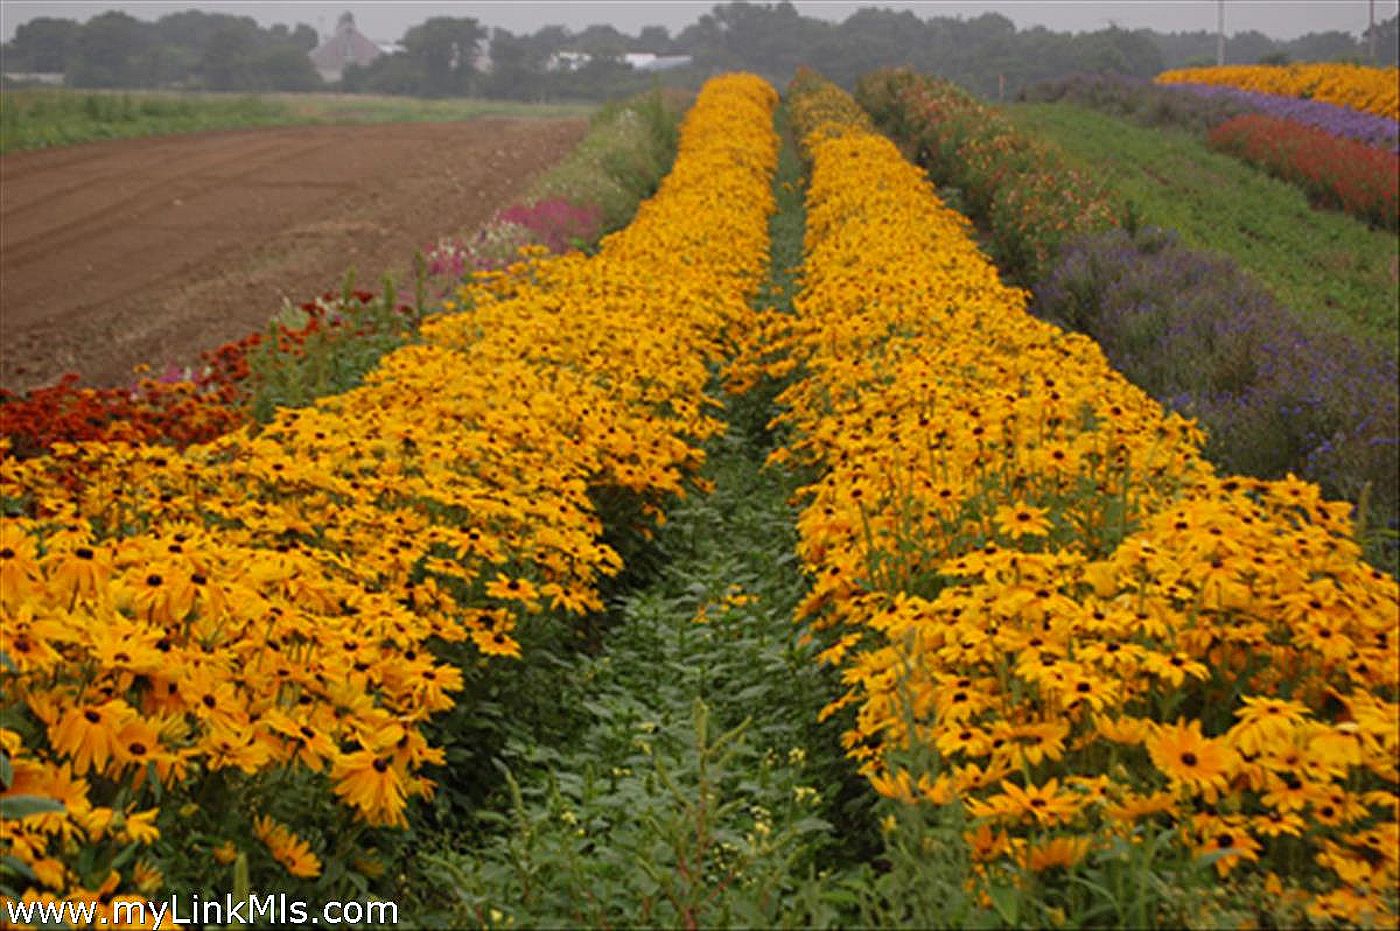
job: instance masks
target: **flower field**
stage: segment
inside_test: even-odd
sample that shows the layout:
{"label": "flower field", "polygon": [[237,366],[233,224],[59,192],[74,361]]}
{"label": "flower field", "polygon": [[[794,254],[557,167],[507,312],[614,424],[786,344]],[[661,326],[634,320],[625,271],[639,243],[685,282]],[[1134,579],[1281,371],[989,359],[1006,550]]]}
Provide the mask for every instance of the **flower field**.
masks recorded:
{"label": "flower field", "polygon": [[1259,166],[1271,174],[1304,188],[1314,201],[1324,206],[1340,209],[1364,221],[1390,229],[1400,228],[1400,156],[1314,128],[1263,115],[1244,115],[1221,124],[1209,133],[1209,145]]}
{"label": "flower field", "polygon": [[1248,91],[1225,84],[1195,83],[1152,83],[1112,74],[1085,74],[1042,83],[1023,92],[1020,99],[1037,102],[1063,101],[1129,119],[1142,125],[1186,128],[1207,138],[1211,147],[1239,158],[1305,191],[1312,203],[1320,208],[1342,210],[1371,225],[1395,229],[1396,174],[1400,166],[1400,120],[1317,100]]}
{"label": "flower field", "polygon": [[1339,138],[1351,139],[1394,152],[1400,152],[1400,120],[1323,101],[1241,90],[1227,85],[1175,83],[1167,86],[1205,98],[1231,102],[1264,115],[1307,125]]}
{"label": "flower field", "polygon": [[[1272,232],[1276,215],[1266,209],[1289,204],[1285,198],[1226,201],[1195,156],[1212,157],[1203,145],[1174,139],[1172,183],[1164,181],[1168,167],[1156,164],[1159,134],[1073,108],[1041,108],[1077,139],[1094,129],[1093,145],[1080,145],[1081,154],[1119,145],[1145,183],[1113,189],[1082,174],[1046,171],[1051,162],[1018,157],[1020,151],[1047,147],[944,80],[895,70],[871,73],[861,80],[856,94],[881,127],[914,148],[934,179],[963,193],[989,187],[992,196],[964,197],[1002,271],[1035,291],[1034,312],[1094,337],[1116,368],[1162,403],[1198,420],[1209,436],[1207,456],[1229,470],[1274,479],[1293,473],[1323,484],[1327,495],[1369,501],[1373,524],[1393,530],[1396,511],[1393,480],[1397,436],[1393,315],[1383,272],[1348,293],[1355,311],[1376,320],[1379,339],[1356,329],[1352,320],[1329,321],[1313,301],[1335,302],[1342,285],[1320,261],[1300,252],[1312,238],[1310,228]],[[1114,112],[1160,112],[1117,81],[1067,86],[1070,98],[1096,100]],[[1349,228],[1352,220],[1340,217],[1330,224],[1329,240],[1341,233],[1350,247],[1373,249],[1377,265],[1394,254],[1390,233]],[[1260,281],[1287,284],[1303,276],[1317,287],[1291,291],[1309,303],[1285,307]],[[1181,218],[1205,217],[1180,236],[1148,226],[1169,209]],[[1330,170],[1314,157],[1316,168],[1330,180],[1364,174],[1366,161]],[[1389,153],[1317,134],[1319,146],[1354,145],[1368,157],[1394,160]],[[1219,105],[1187,97],[1186,113],[1196,119]],[[984,160],[968,162],[943,154],[964,148],[983,152]],[[1312,212],[1301,202],[1289,222],[1306,223]],[[995,146],[974,142],[983,136],[1020,140]],[[1217,240],[1216,251],[1200,248],[1203,229]],[[1244,231],[1233,240],[1217,229],[1233,223]],[[1016,255],[1043,257],[1033,264],[1013,261]],[[1260,239],[1278,236],[1265,253]],[[1300,274],[1304,258],[1311,274]]]}
{"label": "flower field", "polygon": [[967,214],[988,220],[991,253],[1001,269],[1019,281],[1034,282],[1047,272],[1060,246],[1076,235],[1117,225],[1116,206],[1105,189],[1090,174],[1066,164],[1059,152],[1017,129],[1010,122],[949,81],[924,78],[905,69],[888,69],[864,76],[857,96],[885,131],[915,147],[917,161],[958,188]]}
{"label": "flower field", "polygon": [[[257,338],[212,353],[204,380],[105,394],[70,383],[0,403],[0,900],[92,900],[109,919],[117,900],[258,890],[307,899],[393,898],[412,927],[1393,926],[1400,880],[1400,586],[1364,557],[1354,506],[1295,476],[1238,476],[1220,464],[1201,423],[1136,380],[1151,361],[1123,348],[1145,264],[1128,268],[1096,308],[1113,327],[1079,333],[1032,314],[1031,284],[1083,299],[1106,273],[1084,244],[1138,233],[1105,187],[955,88],[901,71],[868,76],[858,99],[804,70],[784,98],[753,74],[711,78],[684,117],[671,170],[628,223],[585,251],[560,251],[597,235],[610,211],[549,198],[499,215],[490,236],[446,242],[431,260],[457,287],[402,310],[393,293],[326,295]],[[1248,279],[1166,243],[1152,247],[1184,267],[1176,318],[1154,345],[1173,356],[1231,352],[1189,277],[1240,290],[1242,342],[1295,374],[1309,359],[1261,302]],[[997,231],[984,254],[962,208]],[[912,142],[913,162],[877,126]],[[1267,418],[1258,443],[1285,443]]]}
{"label": "flower field", "polygon": [[1400,121],[1325,101],[1242,90],[1225,84],[1183,83],[1160,84],[1113,73],[1087,73],[1039,83],[1021,92],[1017,99],[1030,102],[1068,102],[1124,117],[1144,125],[1173,126],[1203,133],[1235,117],[1251,113],[1293,122],[1318,129],[1340,139],[1349,139],[1392,152],[1400,151]]}
{"label": "flower field", "polygon": [[630,518],[650,521],[665,497],[681,493],[702,456],[695,444],[716,429],[700,398],[707,367],[748,312],[747,299],[765,273],[773,91],[761,82],[740,77],[716,81],[687,117],[677,163],[658,195],[591,260],[575,255],[539,264],[524,278],[478,293],[474,313],[425,326],[423,342],[387,354],[362,387],[277,416],[259,433],[242,432],[184,450],[114,442],[55,445],[50,455],[4,462],[3,617],[6,800],[21,817],[4,823],[12,893],[42,899],[153,893],[194,858],[278,889],[289,876],[344,889],[353,862],[362,877],[377,875],[371,828],[404,826],[407,801],[433,792],[421,769],[443,757],[423,739],[422,724],[463,688],[462,668],[518,652],[516,625],[557,622],[599,607],[597,584],[619,568],[589,490],[610,491]]}
{"label": "flower field", "polygon": [[[801,614],[840,635],[825,656],[841,665],[849,691],[827,713],[853,702],[858,710],[846,742],[880,792],[913,804],[965,804],[978,881],[1040,882],[1093,856],[1168,831],[1172,844],[1211,858],[1223,883],[1253,872],[1281,895],[1300,897],[1313,917],[1388,924],[1396,875],[1396,580],[1362,563],[1345,507],[1324,503],[1312,485],[1217,476],[1199,457],[1199,434],[1111,371],[1095,345],[1030,318],[1024,293],[1003,286],[970,237],[966,221],[939,203],[920,172],[858,121],[822,122],[836,107],[794,103],[812,164],[805,275],[796,317],[776,335],[805,373],[779,399],[798,436],[787,453],[821,469],[800,521],[802,555],[815,581]],[[912,748],[922,766],[891,763]]]}
{"label": "flower field", "polygon": [[1309,63],[1278,66],[1252,65],[1177,69],[1163,72],[1156,77],[1157,82],[1165,84],[1182,83],[1222,85],[1255,92],[1316,100],[1374,114],[1394,120],[1400,120],[1400,75],[1397,70],[1336,63]]}

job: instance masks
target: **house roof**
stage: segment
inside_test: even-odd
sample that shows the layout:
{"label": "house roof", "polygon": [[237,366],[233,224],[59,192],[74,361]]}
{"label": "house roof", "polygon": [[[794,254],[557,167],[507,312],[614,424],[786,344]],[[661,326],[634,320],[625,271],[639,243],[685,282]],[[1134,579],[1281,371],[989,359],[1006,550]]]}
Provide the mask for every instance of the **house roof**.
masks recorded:
{"label": "house roof", "polygon": [[317,69],[340,72],[350,63],[366,65],[385,53],[380,48],[357,30],[352,17],[348,13],[341,16],[335,33],[309,54]]}

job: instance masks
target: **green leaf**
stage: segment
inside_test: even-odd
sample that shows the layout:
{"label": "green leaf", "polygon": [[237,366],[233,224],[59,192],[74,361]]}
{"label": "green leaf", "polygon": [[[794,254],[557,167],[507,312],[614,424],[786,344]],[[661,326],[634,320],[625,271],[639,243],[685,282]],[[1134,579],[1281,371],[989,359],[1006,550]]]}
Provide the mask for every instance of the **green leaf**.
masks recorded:
{"label": "green leaf", "polygon": [[1019,925],[1018,917],[1019,913],[1019,902],[1015,890],[1010,887],[1001,885],[994,885],[987,888],[994,907],[999,916],[1007,924],[1014,927]]}
{"label": "green leaf", "polygon": [[114,859],[111,864],[111,869],[120,871],[134,859],[138,851],[142,845],[138,843],[133,842],[122,849]]}
{"label": "green leaf", "polygon": [[66,811],[64,804],[55,799],[29,795],[18,795],[4,798],[0,798],[0,818],[9,819],[19,819],[38,814],[60,812]]}
{"label": "green leaf", "polygon": [[24,862],[12,856],[0,856],[0,868],[15,874],[27,880],[33,881],[38,879],[31,868]]}
{"label": "green leaf", "polygon": [[0,789],[8,789],[11,785],[13,781],[13,772],[9,756],[5,752],[0,752]]}

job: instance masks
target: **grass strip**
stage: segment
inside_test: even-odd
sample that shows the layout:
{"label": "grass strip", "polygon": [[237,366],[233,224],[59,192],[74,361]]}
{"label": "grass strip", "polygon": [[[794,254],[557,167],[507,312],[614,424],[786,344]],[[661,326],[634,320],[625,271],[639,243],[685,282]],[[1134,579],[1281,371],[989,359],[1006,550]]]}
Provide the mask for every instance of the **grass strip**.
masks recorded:
{"label": "grass strip", "polygon": [[[843,913],[818,876],[820,867],[861,848],[862,840],[834,827],[870,823],[868,808],[842,790],[858,784],[841,758],[834,725],[818,725],[815,712],[835,694],[835,684],[815,660],[816,645],[800,640],[790,617],[806,586],[795,564],[796,535],[790,497],[797,480],[781,470],[762,470],[771,397],[760,391],[729,399],[727,433],[711,442],[705,474],[715,490],[678,506],[655,540],[648,579],[621,598],[599,654],[558,671],[564,679],[555,708],[574,709],[549,730],[518,741],[506,754],[511,791],[493,837],[466,849],[447,837],[419,859],[426,886],[449,891],[420,901],[424,920],[462,926],[769,926],[799,919],[803,925],[831,926]],[[790,143],[782,153],[774,187],[780,211],[771,220],[773,273],[758,301],[781,311],[790,308],[804,227],[799,162]]]}
{"label": "grass strip", "polygon": [[1067,105],[1023,104],[1004,108],[1004,112],[1026,131],[1044,135],[1123,197],[1140,220],[1179,231],[1186,245],[1227,254],[1266,285],[1283,304],[1299,314],[1394,348],[1399,325],[1394,297],[1400,267],[1397,263],[1395,234],[1367,227],[1351,217],[1312,210],[1301,190],[1226,155],[1210,151],[1202,141],[1183,131],[1167,128],[1146,128],[1084,108]]}
{"label": "grass strip", "polygon": [[490,116],[503,117],[563,118],[588,116],[597,108],[579,104],[538,104],[468,99],[429,100],[401,97],[330,94],[285,94],[247,95],[159,92],[80,92],[68,90],[42,89],[0,93],[0,153],[57,147],[102,140],[298,124],[377,124],[403,122],[454,121]]}

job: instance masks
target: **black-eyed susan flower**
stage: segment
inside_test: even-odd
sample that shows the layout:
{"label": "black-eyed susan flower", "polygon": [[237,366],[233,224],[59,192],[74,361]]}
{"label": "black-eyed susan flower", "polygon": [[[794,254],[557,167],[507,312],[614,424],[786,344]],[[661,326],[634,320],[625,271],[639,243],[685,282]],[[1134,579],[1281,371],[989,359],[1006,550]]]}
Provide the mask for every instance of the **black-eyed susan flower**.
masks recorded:
{"label": "black-eyed susan flower", "polygon": [[1168,778],[1174,787],[1205,797],[1207,801],[1213,801],[1227,786],[1229,776],[1236,763],[1236,754],[1221,741],[1202,736],[1200,721],[1179,722],[1177,724],[1160,726],[1155,735],[1145,742],[1153,763]]}
{"label": "black-eyed susan flower", "polygon": [[337,796],[356,809],[369,823],[378,825],[403,826],[407,823],[404,813],[407,792],[404,780],[389,753],[366,749],[340,756],[332,771],[333,788]]}
{"label": "black-eyed susan flower", "polygon": [[1048,509],[1030,505],[1020,500],[998,508],[995,515],[996,524],[998,531],[1014,540],[1019,540],[1024,537],[1037,537],[1047,535],[1052,527],[1048,515]]}
{"label": "black-eyed susan flower", "polygon": [[258,816],[253,821],[253,834],[265,844],[272,857],[285,868],[290,875],[300,878],[315,878],[321,874],[322,864],[306,841],[296,836],[290,829],[266,816]]}
{"label": "black-eyed susan flower", "polygon": [[103,770],[109,759],[118,755],[119,730],[136,715],[129,705],[117,698],[100,704],[89,704],[72,707],[65,712],[55,726],[50,728],[49,739],[58,754],[71,757],[73,770],[77,775],[83,775],[91,769]]}

